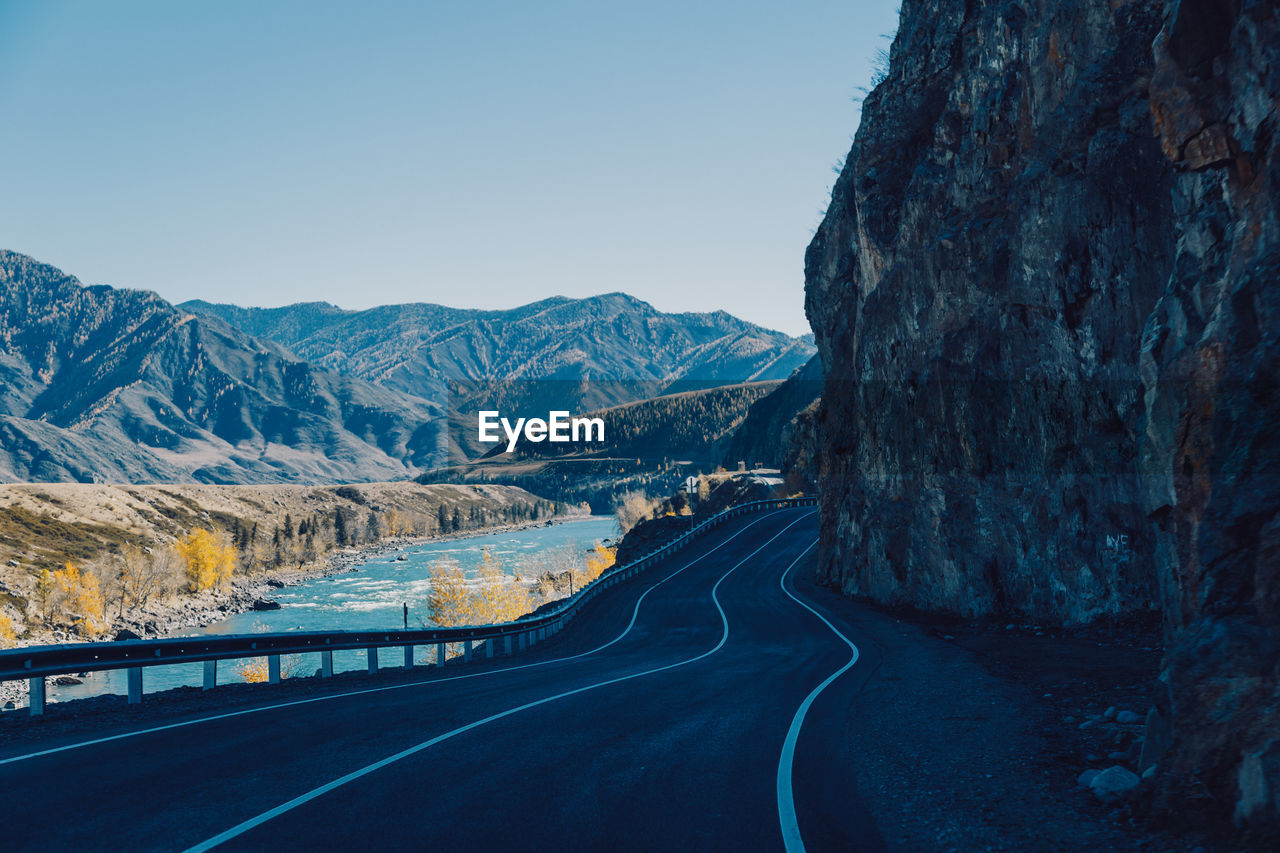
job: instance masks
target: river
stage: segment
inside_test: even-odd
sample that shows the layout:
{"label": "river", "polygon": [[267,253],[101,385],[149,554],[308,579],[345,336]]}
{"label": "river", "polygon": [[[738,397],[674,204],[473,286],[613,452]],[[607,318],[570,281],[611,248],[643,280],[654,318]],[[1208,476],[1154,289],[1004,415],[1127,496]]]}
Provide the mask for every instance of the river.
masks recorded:
{"label": "river", "polygon": [[[279,610],[243,613],[211,625],[187,630],[175,636],[209,634],[335,630],[402,629],[404,604],[408,603],[410,628],[430,627],[426,604],[432,564],[441,559],[455,560],[469,577],[474,576],[486,548],[497,559],[506,573],[530,577],[549,553],[562,549],[575,551],[580,559],[598,541],[614,538],[617,529],[614,518],[596,516],[542,527],[419,544],[373,556],[350,572],[312,579],[277,590],[274,599],[282,605]],[[90,673],[82,685],[48,686],[48,700],[54,702],[105,694],[127,693],[125,670]],[[184,686],[201,686],[203,663],[148,667],[144,672],[144,691],[149,693]],[[335,672],[366,668],[365,651],[339,651],[334,654]],[[309,675],[318,667],[318,654],[284,660],[286,674]],[[219,662],[218,683],[241,681],[236,660]],[[401,648],[381,649],[380,666],[399,666],[404,663]],[[426,647],[418,650],[419,662],[425,662]]]}

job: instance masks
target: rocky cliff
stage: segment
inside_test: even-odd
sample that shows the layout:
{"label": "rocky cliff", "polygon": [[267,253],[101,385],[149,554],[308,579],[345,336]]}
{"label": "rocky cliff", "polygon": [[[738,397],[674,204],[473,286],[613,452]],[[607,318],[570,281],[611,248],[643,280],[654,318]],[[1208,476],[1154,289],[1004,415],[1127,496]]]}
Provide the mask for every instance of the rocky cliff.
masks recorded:
{"label": "rocky cliff", "polygon": [[886,77],[865,100],[861,126],[806,258],[807,304],[826,378],[819,420],[824,575],[849,593],[971,616],[998,614],[1066,624],[1161,607],[1170,637],[1160,721],[1172,717],[1173,746],[1158,777],[1168,803],[1190,791],[1260,832],[1280,809],[1280,733],[1276,732],[1278,628],[1276,449],[1267,432],[1276,418],[1275,161],[1277,34],[1274,3],[1057,0],[1015,3],[906,0]]}
{"label": "rocky cliff", "polygon": [[1280,393],[1280,221],[1280,147],[1276,141],[1280,95],[1280,15],[1275,4],[1234,0],[1187,0],[1170,5],[1154,47],[1155,66],[1150,88],[1151,107],[1165,158],[1175,166],[1175,230],[1169,235],[1173,272],[1143,331],[1141,355],[1146,421],[1142,445],[1142,475],[1168,640],[1158,707],[1172,712],[1174,749],[1164,762],[1178,784],[1162,792],[1171,811],[1207,790],[1241,825],[1266,826],[1280,837],[1280,496]]}

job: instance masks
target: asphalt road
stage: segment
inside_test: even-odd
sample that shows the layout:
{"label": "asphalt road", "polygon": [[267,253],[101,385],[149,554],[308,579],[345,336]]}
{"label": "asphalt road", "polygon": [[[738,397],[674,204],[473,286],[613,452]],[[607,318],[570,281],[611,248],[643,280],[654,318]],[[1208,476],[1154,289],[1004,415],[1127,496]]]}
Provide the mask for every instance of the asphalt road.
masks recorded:
{"label": "asphalt road", "polygon": [[872,819],[858,801],[847,751],[854,747],[844,713],[865,674],[847,626],[794,591],[792,575],[811,570],[817,533],[815,510],[801,507],[735,519],[670,560],[604,593],[568,629],[521,655],[426,671],[419,681],[377,689],[377,680],[354,689],[337,684],[316,701],[286,704],[266,685],[254,710],[216,719],[184,718],[181,726],[162,729],[164,717],[112,733],[129,735],[102,741],[103,734],[47,738],[37,746],[0,747],[0,836],[6,849],[441,850],[655,850],[880,850],[883,846]]}

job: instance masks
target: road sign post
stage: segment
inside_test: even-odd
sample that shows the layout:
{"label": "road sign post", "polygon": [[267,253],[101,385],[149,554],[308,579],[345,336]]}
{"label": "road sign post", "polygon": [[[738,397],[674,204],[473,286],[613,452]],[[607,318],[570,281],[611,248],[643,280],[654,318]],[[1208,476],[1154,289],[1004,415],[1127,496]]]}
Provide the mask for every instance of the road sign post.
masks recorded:
{"label": "road sign post", "polygon": [[690,532],[694,528],[694,517],[693,500],[698,491],[698,477],[694,476],[687,477],[684,485],[684,489],[687,495],[687,501],[690,512]]}

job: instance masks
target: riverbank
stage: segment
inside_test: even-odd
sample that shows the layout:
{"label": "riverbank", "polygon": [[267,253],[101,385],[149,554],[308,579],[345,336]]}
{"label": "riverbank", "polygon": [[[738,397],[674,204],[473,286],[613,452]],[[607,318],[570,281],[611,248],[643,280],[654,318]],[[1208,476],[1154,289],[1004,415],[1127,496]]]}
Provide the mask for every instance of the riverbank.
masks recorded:
{"label": "riverbank", "polygon": [[[300,567],[262,570],[251,575],[235,577],[228,589],[207,591],[154,602],[113,619],[102,639],[156,638],[214,624],[236,615],[269,608],[279,590],[317,579],[356,571],[367,563],[401,550],[424,545],[538,529],[591,518],[586,512],[574,512],[543,521],[495,525],[483,528],[428,536],[402,536],[385,538],[376,543],[332,551],[313,564]],[[84,642],[83,638],[71,632],[59,629],[36,632],[17,644],[21,647]],[[27,683],[0,681],[0,709],[10,710],[26,704]]]}

